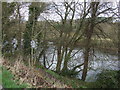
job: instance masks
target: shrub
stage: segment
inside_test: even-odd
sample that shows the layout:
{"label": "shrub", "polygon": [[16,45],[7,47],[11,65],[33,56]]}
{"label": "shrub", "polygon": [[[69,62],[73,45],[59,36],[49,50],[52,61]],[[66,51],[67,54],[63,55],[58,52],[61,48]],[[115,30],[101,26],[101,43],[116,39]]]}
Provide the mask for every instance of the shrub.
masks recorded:
{"label": "shrub", "polygon": [[97,79],[98,87],[103,88],[119,88],[119,87],[118,83],[119,85],[118,78],[118,71],[117,71],[108,70],[104,71],[97,75]]}
{"label": "shrub", "polygon": [[61,75],[71,77],[75,78],[78,74],[80,72],[72,70],[67,70],[65,71],[61,71]]}

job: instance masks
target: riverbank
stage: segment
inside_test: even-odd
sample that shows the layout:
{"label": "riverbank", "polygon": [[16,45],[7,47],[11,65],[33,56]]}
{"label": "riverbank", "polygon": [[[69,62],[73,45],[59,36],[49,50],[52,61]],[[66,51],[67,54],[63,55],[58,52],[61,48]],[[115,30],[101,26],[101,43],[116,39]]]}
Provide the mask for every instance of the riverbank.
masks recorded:
{"label": "riverbank", "polygon": [[[98,51],[99,51],[103,53],[107,53],[113,55],[117,55],[118,49],[115,45],[110,45],[114,43],[108,42],[107,44],[105,40],[104,43],[100,44],[101,43],[94,43],[91,45],[92,51],[94,48],[94,52],[95,50]],[[75,44],[76,47],[79,48],[84,48],[85,47],[85,43],[84,45],[83,41],[80,42]],[[95,42],[95,41],[94,40],[94,42]]]}
{"label": "riverbank", "polygon": [[[27,83],[29,86],[29,88],[70,88],[70,87],[56,79],[57,78],[53,77],[49,74],[43,70],[39,68],[38,70],[38,68],[26,66],[23,62],[19,61],[16,61],[14,64],[9,62],[10,61],[4,60],[3,65],[4,67],[12,73],[13,76],[14,74],[14,79],[17,80],[19,80],[21,84],[23,83]],[[3,81],[5,79],[4,77]],[[5,88],[7,88],[6,86]]]}
{"label": "riverbank", "polygon": [[[118,49],[116,41],[115,42],[112,40],[108,38],[106,39],[102,39],[102,40],[98,38],[96,39],[92,39],[91,44],[91,48],[95,50],[94,51],[96,50],[101,52],[106,53],[113,55],[117,55]],[[86,40],[82,39],[80,40],[76,43],[75,43],[74,47],[77,48],[81,48],[82,50],[85,46],[85,41]],[[56,47],[56,40],[49,40],[47,41],[51,43],[51,45],[55,45]]]}
{"label": "riverbank", "polygon": [[[109,76],[109,72],[107,75],[107,77],[106,74],[103,74],[102,77],[98,78],[101,80],[94,82],[86,82],[79,79],[73,78],[67,76],[63,76],[58,74],[53,71],[46,69],[41,66],[35,65],[37,66],[32,67],[26,66],[23,62],[19,61],[17,61],[13,64],[12,62],[12,64],[6,60],[4,60],[3,64],[3,68],[4,67],[2,72],[3,74],[2,81],[3,79],[3,84],[2,84],[4,88],[103,88],[105,87],[110,88],[107,86],[110,85],[112,83],[114,84],[114,82],[110,81],[112,80],[117,77],[115,75],[114,77],[114,72],[112,71],[110,72],[112,76],[113,77]],[[104,85],[101,81],[102,78],[107,78],[109,78],[110,82],[109,84],[108,84],[106,79],[104,79],[105,81]],[[103,77],[104,75],[105,75],[105,77]],[[116,81],[115,83],[116,84]]]}
{"label": "riverbank", "polygon": [[[40,68],[36,67],[31,67],[31,68],[22,63],[19,63],[18,61],[18,65],[14,63],[14,65],[12,64],[11,66],[10,62],[6,61],[4,61],[3,66],[3,67],[7,68],[5,69],[4,69],[7,75],[8,75],[8,72],[11,77],[9,78],[12,80],[14,75],[14,81],[19,80],[21,84],[18,87],[15,83],[15,86],[14,83],[13,81],[10,82],[13,82],[13,84],[11,83],[12,84],[11,87],[9,83],[4,84],[2,85],[6,88],[16,88],[14,87],[20,88],[24,88],[23,83],[27,83],[27,85],[29,85],[29,88],[56,88],[92,88],[94,87],[94,83],[90,83],[82,81],[78,79],[66,77],[60,75],[50,70],[45,69],[38,67]],[[3,82],[7,81],[7,78],[5,77],[3,77]],[[29,76],[26,75],[28,74]],[[28,88],[28,87],[24,87],[27,88]],[[4,74],[4,71],[3,72]]]}

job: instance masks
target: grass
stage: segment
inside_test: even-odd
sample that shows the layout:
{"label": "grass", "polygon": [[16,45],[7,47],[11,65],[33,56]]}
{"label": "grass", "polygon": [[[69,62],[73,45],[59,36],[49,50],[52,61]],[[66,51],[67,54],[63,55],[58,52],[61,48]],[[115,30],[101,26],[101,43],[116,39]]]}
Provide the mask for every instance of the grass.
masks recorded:
{"label": "grass", "polygon": [[46,70],[46,72],[47,72],[55,77],[66,84],[70,86],[72,86],[72,88],[119,88],[119,81],[117,76],[118,74],[119,76],[118,71],[106,71],[105,73],[101,73],[99,77],[100,79],[95,82],[87,82],[74,78],[70,78],[66,76],[62,76],[50,70]]}
{"label": "grass", "polygon": [[2,85],[2,69],[0,64],[0,85]]}
{"label": "grass", "polygon": [[57,78],[61,78],[61,76],[56,73],[55,72],[50,70],[46,70],[46,72]]}
{"label": "grass", "polygon": [[19,81],[15,80],[13,80],[13,76],[14,77],[12,73],[5,68],[4,67],[0,67],[2,68],[2,75],[0,72],[0,77],[2,77],[2,86],[5,88],[26,88],[28,85],[24,83],[23,84],[19,84]]}
{"label": "grass", "polygon": [[66,76],[62,76],[50,70],[46,70],[46,72],[52,75],[58,79],[59,80],[63,82],[69,86],[72,86],[72,88],[94,88],[96,84],[93,82],[85,82],[81,80],[74,78],[70,78]]}

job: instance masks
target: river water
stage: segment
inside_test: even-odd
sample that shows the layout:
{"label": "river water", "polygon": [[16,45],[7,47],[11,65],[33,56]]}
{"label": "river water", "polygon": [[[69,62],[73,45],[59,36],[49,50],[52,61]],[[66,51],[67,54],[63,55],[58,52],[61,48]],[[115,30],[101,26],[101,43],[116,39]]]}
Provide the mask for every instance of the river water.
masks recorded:
{"label": "river water", "polygon": [[[95,56],[91,55],[89,61],[89,66],[87,75],[86,80],[88,82],[92,82],[96,80],[97,76],[97,74],[98,74],[103,70],[120,70],[120,67],[118,67],[118,62],[119,64],[118,57],[116,55],[112,55],[100,52],[101,51],[96,51],[95,50],[94,55]],[[84,62],[83,55],[83,49],[77,48],[75,49],[74,49],[71,56],[74,56],[71,59],[68,64],[68,68],[71,69],[75,66],[83,63]],[[46,54],[46,59],[47,61],[46,66],[49,67],[49,65],[51,70],[55,70],[56,65],[57,61],[56,62],[57,58],[57,51],[55,50],[55,46],[50,46],[47,51]],[[77,76],[77,78],[81,79],[82,72],[80,72]],[[79,68],[76,70],[79,70],[83,68],[83,67]],[[41,57],[40,61],[43,62],[43,60]],[[63,62],[62,63],[63,65]]]}

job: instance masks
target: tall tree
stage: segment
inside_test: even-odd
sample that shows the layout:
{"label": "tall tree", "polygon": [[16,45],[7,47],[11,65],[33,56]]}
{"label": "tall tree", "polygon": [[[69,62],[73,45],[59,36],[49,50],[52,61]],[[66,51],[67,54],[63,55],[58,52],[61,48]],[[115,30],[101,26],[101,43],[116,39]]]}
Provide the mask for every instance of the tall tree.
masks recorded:
{"label": "tall tree", "polygon": [[[82,76],[82,80],[85,80],[87,75],[88,66],[89,62],[88,64],[89,61],[91,48],[92,46],[92,37],[96,35],[98,39],[99,38],[100,38],[102,37],[98,35],[98,31],[105,37],[106,37],[106,33],[104,33],[104,29],[100,29],[99,26],[100,28],[99,24],[107,22],[108,24],[109,22],[110,21],[113,16],[114,18],[114,13],[109,13],[111,11],[113,11],[117,8],[113,8],[111,5],[110,7],[111,3],[106,2],[102,3],[98,2],[91,2],[90,5],[90,16],[89,21],[88,19],[86,26],[87,24],[85,31],[85,44],[84,59],[84,66]],[[105,15],[105,13],[109,12],[108,13],[107,15],[109,16],[100,20],[98,20],[98,17],[101,15]]]}
{"label": "tall tree", "polygon": [[10,3],[4,2],[2,2],[2,36],[3,44],[2,53],[5,53],[7,50],[7,52],[11,52],[12,51],[12,47],[11,44],[12,38],[15,34],[14,32],[14,35],[12,29],[10,32],[9,28],[14,25],[15,21],[14,23],[14,20],[10,20],[10,16],[12,16],[15,10],[15,6],[16,6],[14,2]]}
{"label": "tall tree", "polygon": [[36,29],[35,26],[36,28],[36,23],[40,14],[41,13],[45,10],[46,4],[42,2],[38,3],[34,2],[32,2],[29,7],[29,18],[26,25],[26,29],[24,35],[24,54],[26,55],[30,55],[30,59],[32,63],[33,61],[33,56],[34,58],[33,54],[34,56],[34,50],[31,45],[32,42],[35,42],[36,37],[33,36],[35,36],[34,33]]}
{"label": "tall tree", "polygon": [[[59,37],[56,37],[60,40],[56,40],[57,52],[57,62],[56,71],[59,72],[61,71],[61,65],[63,61],[63,65],[62,72],[63,72],[67,74],[68,68],[68,63],[74,55],[72,57],[72,53],[75,48],[75,44],[81,39],[83,35],[83,31],[84,27],[83,25],[85,21],[85,19],[89,12],[89,7],[88,9],[87,7],[88,11],[87,10],[83,8],[84,7],[83,3],[73,2],[63,2],[61,5],[62,6],[64,7],[64,12],[62,9],[61,11],[59,7],[60,5],[55,3],[54,2],[54,7],[56,12],[60,17],[62,22],[58,23],[59,28],[57,28],[58,33]],[[76,13],[79,15],[80,15],[80,17],[77,23],[76,23],[74,19],[75,19],[75,17]],[[82,7],[79,10],[80,11],[84,11],[87,13],[83,14],[83,12],[79,12],[79,13],[75,12],[77,11],[78,6]],[[73,72],[74,71],[78,68],[82,66],[84,64],[80,64],[73,68]]]}
{"label": "tall tree", "polygon": [[85,47],[84,62],[84,67],[82,75],[82,80],[85,80],[87,73],[88,65],[89,55],[91,46],[90,43],[91,45],[91,40],[93,33],[95,25],[95,22],[97,10],[98,8],[99,2],[91,2],[90,6],[91,4],[90,8],[91,6],[91,19],[89,25],[88,23],[89,28],[86,29],[86,40],[85,38],[86,42]]}

